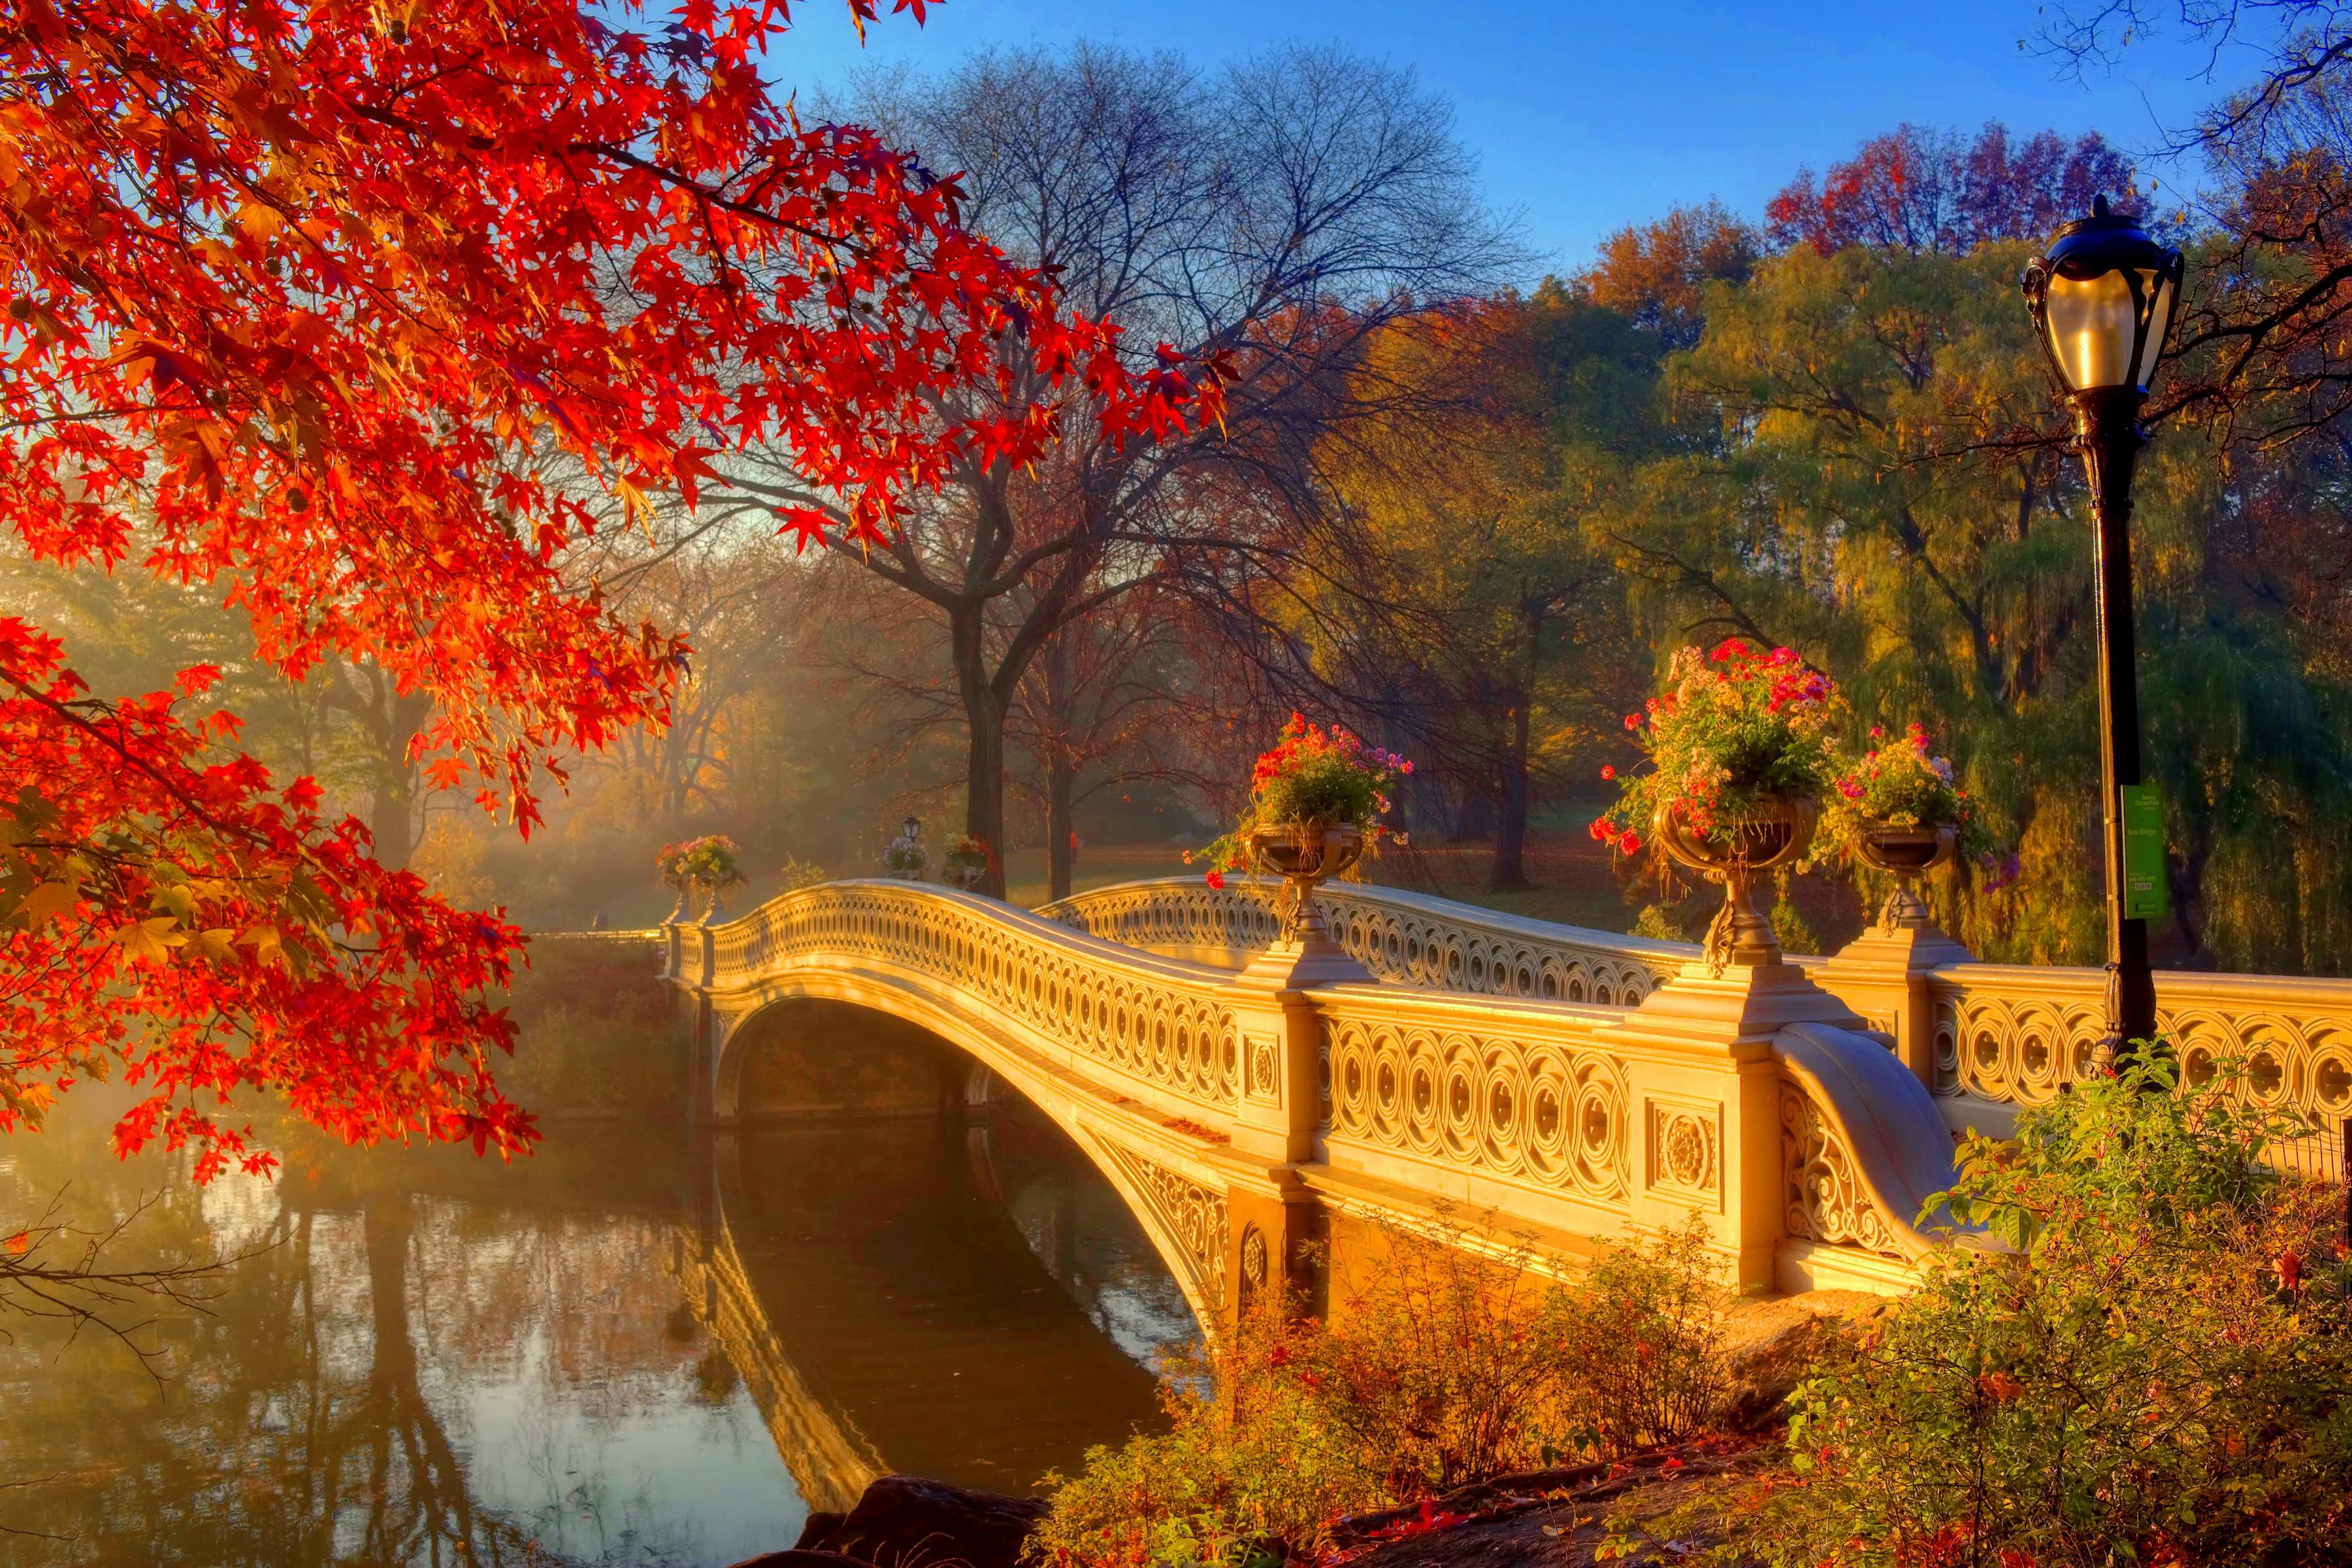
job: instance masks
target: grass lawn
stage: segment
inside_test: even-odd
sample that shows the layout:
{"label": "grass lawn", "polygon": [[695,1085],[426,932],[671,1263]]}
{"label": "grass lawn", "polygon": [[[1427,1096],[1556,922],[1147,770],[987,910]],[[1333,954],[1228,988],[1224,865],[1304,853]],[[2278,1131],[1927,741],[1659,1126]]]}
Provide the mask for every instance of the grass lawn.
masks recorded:
{"label": "grass lawn", "polygon": [[[1081,846],[1074,869],[1073,889],[1075,893],[1129,881],[1168,876],[1200,873],[1200,867],[1188,868],[1182,863],[1183,847],[1164,844]],[[1009,902],[1032,909],[1049,901],[1047,853],[1043,846],[1009,852],[1005,865]]]}

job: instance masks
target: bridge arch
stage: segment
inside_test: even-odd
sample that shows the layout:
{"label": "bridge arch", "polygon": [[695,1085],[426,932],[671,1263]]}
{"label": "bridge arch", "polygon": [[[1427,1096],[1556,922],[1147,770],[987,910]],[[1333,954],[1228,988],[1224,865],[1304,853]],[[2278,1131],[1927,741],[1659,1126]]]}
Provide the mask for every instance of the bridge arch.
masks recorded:
{"label": "bridge arch", "polygon": [[[784,1021],[793,1016],[824,1017],[844,1035],[860,1015],[868,1021],[869,1063],[885,1053],[897,1060],[871,1077],[901,1110],[914,1110],[924,1087],[903,1069],[907,1060],[928,1045],[964,1068],[941,1074],[929,1087],[935,1110],[963,1104],[975,1073],[1021,1097],[1070,1138],[1118,1192],[1169,1268],[1203,1331],[1212,1331],[1227,1300],[1226,1261],[1231,1239],[1223,1173],[1215,1168],[1211,1147],[1168,1118],[1060,1072],[1011,1031],[975,1016],[928,986],[888,976],[822,967],[769,975],[726,997],[707,1026],[717,1036],[709,1064],[711,1109],[720,1125],[743,1122],[753,1110],[750,1089],[762,1052],[777,1048]],[[856,1068],[858,1052],[835,1052],[833,1058]],[[796,1109],[830,1110],[822,1100]]]}
{"label": "bridge arch", "polygon": [[[1910,1226],[1927,1190],[1900,1152],[1949,1147],[1937,1106],[1872,1074],[1889,1036],[1865,1033],[1899,978],[1898,1028],[1940,970],[1892,967],[1852,950],[1819,970],[1800,963],[1714,964],[1686,949],[1472,912],[1381,890],[1332,895],[1359,955],[1324,940],[1280,941],[1254,953],[1259,889],[1184,893],[1174,921],[1155,889],[1122,889],[1035,913],[948,889],[853,880],[789,893],[731,922],[664,927],[661,970],[695,1009],[695,1114],[722,1124],[743,1109],[741,1022],[786,999],[836,1001],[884,1014],[951,1042],[1028,1100],[1078,1143],[1131,1206],[1205,1321],[1280,1276],[1312,1289],[1307,1258],[1336,1216],[1386,1216],[1416,1226],[1450,1212],[1493,1213],[1566,1268],[1612,1239],[1702,1214],[1717,1252],[1742,1287],[1906,1289],[1916,1260],[1937,1243]],[[1442,972],[1384,973],[1391,927],[1406,970],[1440,938]],[[1554,974],[1591,976],[1590,1000],[1565,1000]],[[1108,939],[1098,926],[1178,950],[1154,951]]]}

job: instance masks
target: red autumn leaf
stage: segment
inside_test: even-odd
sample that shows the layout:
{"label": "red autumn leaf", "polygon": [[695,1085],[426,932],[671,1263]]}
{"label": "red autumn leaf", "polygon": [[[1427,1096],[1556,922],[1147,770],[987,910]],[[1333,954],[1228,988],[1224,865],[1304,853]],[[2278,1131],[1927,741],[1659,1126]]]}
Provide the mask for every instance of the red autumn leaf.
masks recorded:
{"label": "red autumn leaf", "polygon": [[[362,0],[26,0],[0,32],[0,67],[18,91],[0,113],[0,524],[37,560],[115,568],[137,551],[182,581],[212,584],[250,619],[257,661],[297,678],[325,658],[366,659],[436,706],[415,754],[435,789],[470,788],[528,831],[540,820],[535,781],[665,713],[688,650],[563,584],[562,552],[595,528],[594,493],[563,487],[551,447],[607,485],[673,483],[691,500],[717,444],[782,442],[810,488],[842,499],[856,533],[887,535],[913,496],[975,449],[1027,461],[1048,431],[1037,416],[941,425],[931,413],[942,390],[1083,365],[1111,437],[1186,416],[1173,391],[1119,373],[1108,328],[1063,314],[1049,284],[956,225],[957,191],[862,127],[795,123],[750,63],[787,32],[783,4],[689,5],[656,34],[615,28],[632,14],[551,0],[387,12]],[[118,1146],[198,1144],[197,1173],[270,1163],[220,1108],[272,1089],[319,1125],[355,1142],[422,1136],[513,1152],[538,1136],[495,1080],[514,1026],[484,998],[506,983],[522,940],[501,912],[457,910],[374,858],[365,827],[329,815],[314,781],[278,779],[229,750],[235,721],[187,710],[216,672],[191,668],[173,692],[98,701],[40,626],[0,618],[0,811],[15,820],[0,857],[13,885],[60,889],[0,920],[0,1131],[34,1121],[57,1093],[107,1066],[147,1093],[115,1128]],[[1216,376],[1196,376],[1195,407],[1213,414]]]}

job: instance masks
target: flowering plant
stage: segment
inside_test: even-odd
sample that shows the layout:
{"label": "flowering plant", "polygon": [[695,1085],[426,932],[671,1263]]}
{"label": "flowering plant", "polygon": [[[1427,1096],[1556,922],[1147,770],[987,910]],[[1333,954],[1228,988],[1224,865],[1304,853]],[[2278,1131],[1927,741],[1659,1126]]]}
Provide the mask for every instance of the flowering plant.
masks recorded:
{"label": "flowering plant", "polygon": [[883,866],[886,875],[901,879],[922,880],[929,868],[929,850],[919,839],[902,833],[890,840],[883,854]]}
{"label": "flowering plant", "polygon": [[740,884],[746,880],[739,864],[739,848],[730,837],[721,835],[711,835],[664,847],[657,856],[657,867],[665,882],[675,887],[692,885],[712,889]]}
{"label": "flowering plant", "polygon": [[[1829,842],[1845,849],[1874,828],[1957,829],[1958,852],[1973,858],[1992,849],[1991,835],[1981,825],[1965,791],[1957,787],[1949,760],[1930,753],[1924,727],[1913,722],[1900,737],[1864,754],[1836,780],[1822,816],[1822,829]],[[1868,732],[1873,742],[1884,742],[1885,731],[1874,728]]]}
{"label": "flowering plant", "polygon": [[970,869],[985,870],[989,862],[990,854],[988,843],[981,837],[959,834],[951,837],[943,856],[943,866],[949,869]]}
{"label": "flowering plant", "polygon": [[1211,887],[1223,888],[1225,873],[1241,867],[1252,857],[1251,835],[1274,828],[1352,826],[1361,834],[1365,856],[1372,855],[1385,837],[1403,840],[1378,820],[1391,806],[1388,792],[1412,771],[1412,763],[1400,755],[1368,745],[1351,731],[1336,724],[1326,731],[1294,711],[1273,748],[1259,755],[1253,773],[1252,795],[1234,828],[1198,853],[1209,862],[1207,879]]}
{"label": "flowering plant", "polygon": [[1836,730],[1845,707],[1832,682],[1785,647],[1760,654],[1735,637],[1708,652],[1686,646],[1671,661],[1669,691],[1646,702],[1644,713],[1626,715],[1625,725],[1649,757],[1651,770],[1623,779],[1618,803],[1591,825],[1591,837],[1629,856],[1636,852],[1660,805],[1672,805],[1679,821],[1693,836],[1728,844],[1734,825],[1754,817],[1771,800],[1820,797],[1840,771]]}

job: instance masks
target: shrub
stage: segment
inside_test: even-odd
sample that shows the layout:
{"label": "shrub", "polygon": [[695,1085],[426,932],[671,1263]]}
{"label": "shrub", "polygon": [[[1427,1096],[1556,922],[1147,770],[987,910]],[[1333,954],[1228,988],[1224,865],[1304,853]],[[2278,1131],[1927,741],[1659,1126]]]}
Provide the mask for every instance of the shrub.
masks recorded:
{"label": "shrub", "polygon": [[1318,1323],[1294,1316],[1298,1303],[1268,1297],[1206,1347],[1168,1355],[1160,1394],[1171,1430],[1136,1436],[1122,1447],[1092,1448],[1080,1476],[1046,1476],[1053,1506],[1029,1539],[1028,1556],[1050,1568],[1139,1568],[1145,1563],[1208,1563],[1271,1568],[1328,1544],[1327,1521],[1385,1500],[1357,1451],[1328,1419],[1321,1392],[1297,1370],[1323,1332]]}
{"label": "shrub", "polygon": [[1918,1293],[1884,1309],[1854,1343],[1799,1392],[1790,1440],[1797,1484],[1773,1491],[1759,1518],[1758,1545],[1779,1562],[2026,1566],[2133,1562],[2308,1562],[2342,1548],[2352,1476],[2352,1312],[2347,1312],[2336,1196],[2278,1176],[2257,1162],[2264,1142],[2291,1130],[2277,1118],[2237,1104],[2234,1068],[2179,1092],[2170,1058],[2152,1051],[2114,1078],[2086,1084],[2021,1118],[2013,1147],[1971,1138],[1948,1205],[1956,1217],[1982,1219],[2014,1252],[1948,1251],[1927,1260]]}
{"label": "shrub", "polygon": [[1302,1352],[1302,1373],[1319,1384],[1326,1418],[1353,1446],[1360,1469],[1377,1479],[1384,1497],[1406,1500],[1513,1468],[1541,1463],[1566,1442],[1569,1386],[1577,1348],[1576,1294],[1534,1270],[1527,1245],[1492,1231],[1443,1223],[1429,1236],[1391,1223],[1375,1225],[1381,1250],[1360,1288],[1346,1295],[1333,1328],[1310,1339]]}
{"label": "shrub", "polygon": [[1686,942],[1692,940],[1669,905],[1654,902],[1642,907],[1628,934],[1654,939]]}
{"label": "shrub", "polygon": [[1822,942],[1818,934],[1790,898],[1784,882],[1779,891],[1768,919],[1783,951],[1790,953],[1817,954],[1822,952]]}
{"label": "shrub", "polygon": [[823,867],[787,854],[778,871],[777,888],[780,894],[786,894],[821,884],[832,879]]}
{"label": "shrub", "polygon": [[688,1050],[686,1029],[663,985],[653,975],[649,952],[630,944],[542,942],[530,949],[530,967],[518,973],[506,1003],[520,1029],[513,1060],[500,1078],[519,1102],[531,1109],[675,1110],[684,1101]]}
{"label": "shrub", "polygon": [[1722,1338],[1723,1314],[1730,1303],[1722,1261],[1712,1250],[1709,1231],[1695,1212],[1680,1229],[1607,1249],[1571,1290],[1570,1392],[1573,1408],[1584,1411],[1589,1426],[1577,1434],[1584,1449],[1605,1457],[1684,1439],[1709,1426],[1720,1409],[1726,1394]]}
{"label": "shrub", "polygon": [[1381,1225],[1380,1258],[1328,1324],[1295,1317],[1299,1302],[1270,1302],[1202,1351],[1174,1359],[1161,1390],[1171,1430],[1090,1452],[1080,1477],[1051,1477],[1054,1508],[1033,1539],[1032,1554],[1052,1568],[1153,1563],[1245,1564],[1311,1554],[1327,1547],[1332,1518],[1574,1455],[1606,1454],[1685,1436],[1710,1419],[1720,1394],[1716,1327],[1726,1301],[1704,1225],[1695,1216],[1683,1229],[1606,1250],[1587,1273],[1563,1283],[1539,1274],[1526,1243],[1492,1229],[1442,1222],[1428,1232]]}

